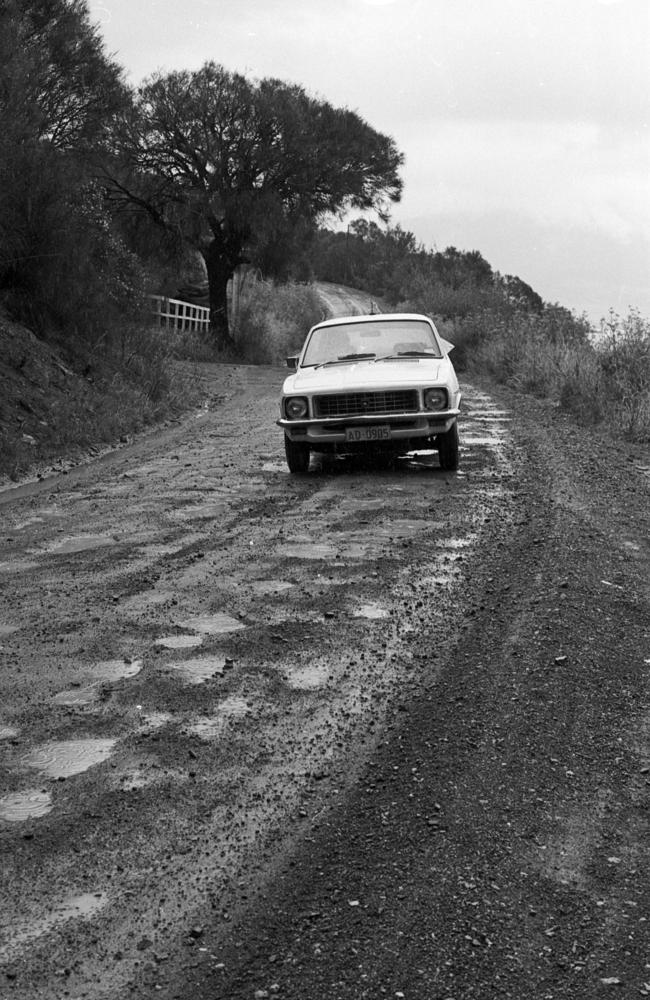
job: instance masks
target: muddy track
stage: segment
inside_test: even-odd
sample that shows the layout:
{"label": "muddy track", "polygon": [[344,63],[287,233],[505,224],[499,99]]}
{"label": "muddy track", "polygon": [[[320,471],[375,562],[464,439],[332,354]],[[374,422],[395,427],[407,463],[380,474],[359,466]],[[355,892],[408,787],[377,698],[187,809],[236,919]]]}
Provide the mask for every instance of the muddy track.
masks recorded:
{"label": "muddy track", "polygon": [[[641,456],[604,449],[541,406],[496,400],[485,388],[465,385],[461,471],[445,475],[432,453],[385,470],[352,462],[314,463],[307,477],[288,476],[274,422],[282,370],[234,366],[211,369],[214,405],[189,420],[93,466],[4,499],[0,559],[0,809],[2,972],[8,995],[16,997],[245,996],[465,996],[503,996],[495,968],[510,969],[512,996],[545,975],[561,938],[565,989],[551,995],[593,997],[609,974],[640,991],[650,976],[641,961],[647,879],[640,862],[648,780],[648,481]],[[544,915],[559,884],[564,901],[552,920],[524,921],[522,907]],[[428,898],[422,878],[422,845],[437,891]],[[613,972],[605,960],[631,936],[634,941]],[[375,934],[355,925],[376,907]],[[399,986],[420,967],[420,992]],[[426,936],[414,934],[424,912],[430,913]],[[314,939],[311,911],[324,915]],[[377,960],[391,939],[390,962]],[[626,836],[610,842],[624,818]],[[487,839],[497,860],[485,861]],[[465,913],[485,915],[464,925]]]}

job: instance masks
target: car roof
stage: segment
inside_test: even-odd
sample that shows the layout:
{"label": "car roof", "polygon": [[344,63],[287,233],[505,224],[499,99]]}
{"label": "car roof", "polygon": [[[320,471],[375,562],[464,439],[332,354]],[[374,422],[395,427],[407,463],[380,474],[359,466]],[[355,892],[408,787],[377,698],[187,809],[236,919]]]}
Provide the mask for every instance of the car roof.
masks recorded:
{"label": "car roof", "polygon": [[423,314],[409,313],[376,313],[369,314],[345,316],[341,316],[322,321],[314,325],[313,329],[345,324],[373,322],[379,320],[402,321],[409,320],[424,321],[434,326],[433,321],[427,316]]}

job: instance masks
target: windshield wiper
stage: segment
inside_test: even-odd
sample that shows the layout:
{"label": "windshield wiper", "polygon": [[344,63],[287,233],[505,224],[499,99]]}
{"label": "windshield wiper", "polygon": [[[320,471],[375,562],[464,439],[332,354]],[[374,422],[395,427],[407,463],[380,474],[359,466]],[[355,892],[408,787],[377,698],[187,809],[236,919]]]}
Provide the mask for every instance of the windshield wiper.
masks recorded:
{"label": "windshield wiper", "polygon": [[375,358],[375,353],[355,353],[341,356],[335,359],[317,365],[314,367],[322,367],[331,365],[335,365],[342,362],[354,361]]}
{"label": "windshield wiper", "polygon": [[393,360],[404,357],[423,358],[431,358],[440,360],[439,356],[429,351],[418,351],[412,350],[410,351],[405,351],[390,355],[380,357],[375,360],[378,362],[388,360]]}

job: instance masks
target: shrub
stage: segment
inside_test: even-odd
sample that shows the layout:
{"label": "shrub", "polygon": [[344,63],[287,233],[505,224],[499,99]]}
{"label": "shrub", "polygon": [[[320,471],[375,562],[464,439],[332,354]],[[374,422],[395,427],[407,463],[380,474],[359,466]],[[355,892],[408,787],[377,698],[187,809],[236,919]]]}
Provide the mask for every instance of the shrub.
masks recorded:
{"label": "shrub", "polygon": [[626,318],[621,319],[614,311],[601,323],[601,337],[597,346],[597,354],[607,391],[618,422],[627,435],[636,440],[650,440],[650,322],[641,317],[637,310],[631,310]]}
{"label": "shrub", "polygon": [[235,318],[234,335],[238,356],[247,363],[268,364],[282,363],[287,356],[299,350],[310,327],[323,318],[324,312],[320,298],[311,286],[291,283],[281,285],[248,276],[242,287],[238,314]]}

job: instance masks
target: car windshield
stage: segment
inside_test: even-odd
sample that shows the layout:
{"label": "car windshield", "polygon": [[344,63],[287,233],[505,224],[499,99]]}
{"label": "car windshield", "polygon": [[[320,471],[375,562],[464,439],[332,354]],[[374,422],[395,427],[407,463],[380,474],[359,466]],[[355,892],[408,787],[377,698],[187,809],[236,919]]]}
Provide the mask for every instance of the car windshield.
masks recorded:
{"label": "car windshield", "polygon": [[351,322],[314,328],[309,339],[302,362],[302,366],[313,366],[325,364],[347,363],[357,360],[381,359],[414,356],[442,358],[441,352],[431,327],[424,319],[392,320],[385,315],[374,321]]}

